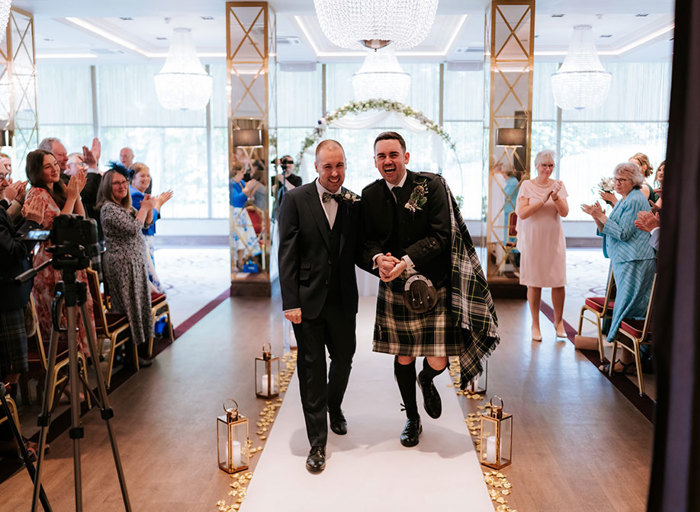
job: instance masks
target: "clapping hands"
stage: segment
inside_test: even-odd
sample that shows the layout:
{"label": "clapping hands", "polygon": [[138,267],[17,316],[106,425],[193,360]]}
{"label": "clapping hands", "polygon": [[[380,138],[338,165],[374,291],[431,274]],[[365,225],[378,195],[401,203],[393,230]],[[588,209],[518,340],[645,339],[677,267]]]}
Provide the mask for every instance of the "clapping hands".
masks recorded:
{"label": "clapping hands", "polygon": [[154,201],[155,202],[154,207],[158,210],[168,201],[173,197],[173,193],[172,189],[162,193],[157,196]]}
{"label": "clapping hands", "polygon": [[68,184],[66,188],[66,198],[72,200],[77,200],[79,197],[82,190],[86,183],[87,179],[86,170],[81,169],[71,176]]}
{"label": "clapping hands", "polygon": [[4,193],[4,197],[10,204],[13,200],[17,200],[19,203],[23,203],[26,191],[27,181],[18,181],[12,183],[5,188]]}
{"label": "clapping hands", "polygon": [[140,204],[140,210],[149,210],[154,208],[157,200],[158,199],[153,197],[149,194],[145,194]]}
{"label": "clapping hands", "polygon": [[563,185],[561,180],[556,180],[550,192],[550,195],[553,201],[557,201],[559,198],[559,193],[561,190]]}
{"label": "clapping hands", "polygon": [[604,216],[604,212],[601,206],[598,202],[596,202],[590,205],[582,204],[581,208],[583,212],[590,215],[595,219]]}

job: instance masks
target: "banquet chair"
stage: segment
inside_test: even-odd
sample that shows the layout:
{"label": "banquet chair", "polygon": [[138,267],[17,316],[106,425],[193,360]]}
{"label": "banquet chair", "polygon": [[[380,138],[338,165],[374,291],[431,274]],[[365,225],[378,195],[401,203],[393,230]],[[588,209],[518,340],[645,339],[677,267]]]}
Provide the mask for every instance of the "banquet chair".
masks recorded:
{"label": "banquet chair", "polygon": [[[33,323],[36,327],[28,338],[27,356],[29,371],[22,376],[20,382],[23,399],[29,400],[27,380],[33,377],[37,377],[37,400],[43,392],[48,367],[47,352],[49,348],[49,341],[43,341],[39,326],[34,299],[30,294],[29,306]],[[67,369],[69,363],[68,342],[59,338],[53,375],[53,385],[50,394],[49,404],[54,407],[68,382],[69,374],[62,370]],[[91,405],[89,390],[86,385],[87,379],[87,360],[82,352],[78,350],[79,371],[84,381],[83,386],[86,401],[89,409]]]}
{"label": "banquet chair", "polygon": [[[91,269],[86,269],[89,289],[93,299],[93,303],[96,337],[102,340],[106,339],[110,341],[106,381],[105,384],[109,389],[113,371],[116,349],[128,341],[131,335],[129,327],[128,317],[124,314],[108,313],[105,307],[103,297],[99,289],[99,280],[98,273]],[[132,343],[132,353],[134,368],[139,369],[137,348]]]}
{"label": "banquet chair", "polygon": [[[655,273],[651,288],[649,300],[644,320],[623,319],[618,330],[618,334],[613,341],[613,346],[609,371],[609,376],[613,374],[616,358],[615,358],[618,347],[632,353],[634,357],[639,391],[640,396],[644,396],[644,387],[640,348],[643,345],[649,345],[652,343],[651,320],[655,288],[657,276]],[[631,342],[631,346],[619,339],[621,334]]]}
{"label": "banquet chair", "polygon": [[[151,307],[154,326],[160,319],[165,319],[168,326],[170,343],[174,341],[174,335],[172,323],[169,306],[166,300],[166,294],[151,292]],[[148,343],[148,357],[152,359],[153,353],[154,339],[151,337]]]}
{"label": "banquet chair", "polygon": [[[612,268],[610,268],[606,289],[604,297],[589,297],[585,299],[584,304],[581,309],[578,330],[579,337],[582,332],[582,327],[584,319],[589,322],[596,325],[597,329],[597,333],[598,349],[601,362],[605,361],[605,355],[603,342],[602,323],[604,319],[612,318],[612,313],[616,288]],[[585,315],[587,311],[593,314],[594,319],[587,318]]]}
{"label": "banquet chair", "polygon": [[[9,394],[9,391],[5,398],[7,402],[8,408],[10,412],[11,417],[21,435],[21,425],[19,419],[18,413],[18,409],[16,403]],[[4,422],[8,420],[8,416],[2,416],[0,419],[0,425],[4,423]]]}

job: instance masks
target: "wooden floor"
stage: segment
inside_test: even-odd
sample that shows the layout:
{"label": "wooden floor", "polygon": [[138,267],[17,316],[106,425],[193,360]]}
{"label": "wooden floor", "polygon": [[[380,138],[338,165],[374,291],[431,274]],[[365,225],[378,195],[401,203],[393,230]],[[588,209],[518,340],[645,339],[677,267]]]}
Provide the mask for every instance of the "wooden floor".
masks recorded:
{"label": "wooden floor", "polygon": [[[514,414],[514,463],[503,471],[514,486],[508,504],[520,512],[561,511],[640,511],[645,510],[653,427],[569,342],[555,341],[553,328],[542,318],[545,342],[530,341],[529,315],[525,301],[497,301],[502,341],[489,363],[488,393],[503,396],[506,411]],[[279,297],[271,299],[228,299],[157,357],[152,367],[139,372],[109,396],[116,414],[113,421],[134,511],[213,512],[218,500],[226,497],[231,479],[216,466],[216,416],[222,413],[221,401],[232,396],[244,412],[255,419],[265,403],[253,397],[253,361],[263,343],[271,341],[274,353],[282,352],[282,329]],[[87,433],[82,445],[84,510],[123,510],[105,428],[95,409],[82,418]],[[56,511],[73,509],[72,448],[66,432],[52,443],[44,480],[47,495]],[[25,471],[18,473],[0,485],[0,512],[29,510],[32,485]],[[372,298],[364,297],[360,322],[372,322]],[[477,403],[464,399],[464,411],[475,411]],[[275,482],[268,483],[274,493]]]}

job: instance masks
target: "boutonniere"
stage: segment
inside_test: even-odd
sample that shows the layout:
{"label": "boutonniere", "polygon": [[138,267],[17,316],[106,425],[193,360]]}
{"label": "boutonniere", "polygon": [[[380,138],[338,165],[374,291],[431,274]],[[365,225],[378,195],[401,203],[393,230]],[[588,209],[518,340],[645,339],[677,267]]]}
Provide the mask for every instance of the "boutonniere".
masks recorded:
{"label": "boutonniere", "polygon": [[361,200],[360,196],[359,196],[353,192],[347,189],[342,189],[341,194],[341,198],[345,201],[352,203],[355,203],[360,201]]}
{"label": "boutonniere", "polygon": [[414,213],[419,210],[422,210],[422,208],[427,202],[427,192],[428,194],[427,180],[423,180],[422,182],[417,182],[410,196],[408,201],[405,205],[405,208]]}

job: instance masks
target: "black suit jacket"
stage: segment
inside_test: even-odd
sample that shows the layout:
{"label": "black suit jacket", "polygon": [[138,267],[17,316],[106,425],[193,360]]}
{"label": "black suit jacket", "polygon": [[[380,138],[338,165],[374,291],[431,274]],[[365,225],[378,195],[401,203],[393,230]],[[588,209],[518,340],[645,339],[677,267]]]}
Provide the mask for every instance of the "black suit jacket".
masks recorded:
{"label": "black suit jacket", "polygon": [[100,221],[99,211],[96,207],[97,197],[102,178],[102,174],[91,172],[87,174],[87,181],[81,193],[81,197],[87,216],[96,220],[98,229],[98,236],[100,240],[104,239]]}
{"label": "black suit jacket", "polygon": [[[301,307],[303,320],[317,318],[326,303],[331,275],[330,229],[314,182],[288,191],[281,206],[279,221],[280,242],[278,254],[280,286],[284,311]],[[349,314],[357,314],[358,298],[355,267],[359,244],[358,235],[360,226],[359,215],[359,203],[343,200],[338,205],[338,216],[335,222],[341,221],[340,246],[339,257],[336,263],[339,267],[343,310]]]}
{"label": "black suit jacket", "polygon": [[10,311],[22,308],[27,304],[32,287],[33,279],[22,284],[12,281],[13,278],[32,267],[31,251],[36,241],[23,241],[22,237],[27,231],[40,227],[36,222],[25,220],[16,231],[4,208],[0,208],[0,311]]}
{"label": "black suit jacket", "polygon": [[[371,269],[373,255],[389,252],[399,259],[408,254],[417,271],[432,280],[435,287],[444,284],[449,276],[450,264],[450,243],[451,229],[448,198],[442,182],[434,173],[415,173],[407,170],[407,177],[397,202],[383,179],[377,180],[362,190],[362,216],[364,224],[364,244],[361,261],[363,269]],[[412,212],[405,207],[417,185],[424,183],[427,187],[427,203],[419,210]],[[377,269],[371,271],[378,275]]]}

